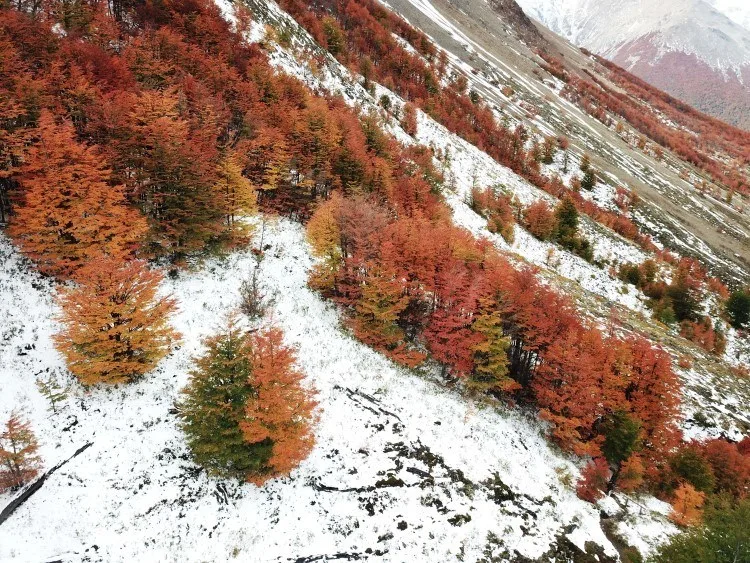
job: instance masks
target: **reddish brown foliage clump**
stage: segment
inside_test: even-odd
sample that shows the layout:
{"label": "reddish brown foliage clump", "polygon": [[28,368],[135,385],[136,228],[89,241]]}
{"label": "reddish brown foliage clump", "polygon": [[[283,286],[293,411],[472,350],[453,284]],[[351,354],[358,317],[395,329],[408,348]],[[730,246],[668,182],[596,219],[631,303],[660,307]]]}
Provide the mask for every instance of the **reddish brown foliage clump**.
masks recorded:
{"label": "reddish brown foliage clump", "polygon": [[0,428],[0,493],[17,489],[35,478],[39,471],[42,459],[37,454],[38,444],[29,424],[15,410],[6,422],[4,428]]}

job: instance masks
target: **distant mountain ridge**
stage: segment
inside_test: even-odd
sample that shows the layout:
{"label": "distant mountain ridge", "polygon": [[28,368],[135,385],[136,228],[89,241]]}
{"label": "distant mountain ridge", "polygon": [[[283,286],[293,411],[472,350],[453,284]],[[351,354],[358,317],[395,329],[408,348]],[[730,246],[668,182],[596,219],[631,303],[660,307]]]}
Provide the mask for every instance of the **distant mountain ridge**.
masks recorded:
{"label": "distant mountain ridge", "polygon": [[528,15],[577,45],[588,49],[609,59],[658,87],[706,112],[746,129],[750,128],[750,4],[743,0],[664,0],[658,3],[641,0],[519,0],[519,4]]}

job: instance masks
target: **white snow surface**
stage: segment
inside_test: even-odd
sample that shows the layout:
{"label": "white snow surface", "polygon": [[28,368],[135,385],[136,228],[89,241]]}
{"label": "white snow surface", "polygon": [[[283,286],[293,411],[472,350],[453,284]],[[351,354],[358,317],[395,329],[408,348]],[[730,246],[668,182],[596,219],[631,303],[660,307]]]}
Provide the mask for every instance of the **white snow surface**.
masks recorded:
{"label": "white snow surface", "polygon": [[710,5],[718,11],[723,14],[736,23],[750,30],[750,4],[745,0],[706,0]]}
{"label": "white snow surface", "polygon": [[[42,561],[56,557],[68,561],[278,561],[341,552],[365,554],[365,549],[382,550],[381,561],[453,561],[462,548],[470,562],[480,556],[489,531],[500,537],[506,547],[530,557],[542,556],[564,525],[574,526],[573,541],[592,540],[614,551],[599,527],[598,512],[561,483],[559,475],[578,473],[575,463],[549,446],[540,425],[521,412],[495,403],[480,405],[422,375],[399,368],[343,331],[336,309],[306,287],[306,274],[312,263],[301,225],[278,219],[267,228],[264,243],[270,246],[262,265],[262,283],[277,299],[270,321],[284,330],[286,342],[298,348],[299,367],[307,374],[306,384],[317,390],[321,416],[314,451],[290,477],[272,481],[261,487],[206,478],[191,462],[172,407],[206,338],[238,303],[238,286],[255,262],[250,250],[240,251],[164,282],[163,291],[174,294],[180,307],[172,322],[183,335],[183,344],[140,381],[128,385],[86,389],[72,381],[50,339],[56,330],[53,285],[39,277],[1,234],[0,309],[4,334],[0,349],[0,419],[20,404],[41,441],[45,468],[50,467],[90,440],[94,445],[50,477],[42,488],[0,527],[0,561]],[[36,374],[50,369],[72,385],[70,396],[57,414],[49,413],[33,382]],[[482,483],[496,474],[516,499],[496,501],[492,487]],[[404,485],[369,489],[389,477]],[[461,514],[471,518],[461,525],[448,522]],[[420,455],[421,447],[445,461]],[[0,507],[13,497],[0,495]],[[345,490],[322,490],[318,485]]]}

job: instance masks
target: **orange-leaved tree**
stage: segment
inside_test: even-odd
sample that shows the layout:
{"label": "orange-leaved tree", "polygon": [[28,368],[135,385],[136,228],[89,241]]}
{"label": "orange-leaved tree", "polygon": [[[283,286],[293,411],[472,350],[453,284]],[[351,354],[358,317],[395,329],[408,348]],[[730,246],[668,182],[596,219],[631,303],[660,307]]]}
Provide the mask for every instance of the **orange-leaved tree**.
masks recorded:
{"label": "orange-leaved tree", "polygon": [[403,294],[402,283],[390,272],[375,263],[367,263],[364,268],[366,272],[361,288],[361,297],[356,304],[350,324],[356,337],[384,353],[394,361],[413,368],[424,360],[424,355],[408,348],[406,334],[397,322],[408,303],[408,297]]}
{"label": "orange-leaved tree", "polygon": [[38,444],[29,423],[22,418],[18,412],[14,411],[6,422],[4,428],[0,428],[0,492],[17,489],[38,475],[41,459],[37,454]]}
{"label": "orange-leaved tree", "polygon": [[295,367],[296,357],[293,349],[283,344],[283,333],[275,327],[255,334],[250,339],[252,374],[250,382],[255,391],[247,401],[245,410],[246,418],[239,424],[244,437],[249,444],[270,440],[272,444],[271,454],[268,460],[268,474],[253,477],[253,481],[259,484],[272,477],[287,474],[308,456],[314,444],[314,436],[312,429],[315,419],[314,410],[317,404],[309,391],[302,386],[303,374]]}
{"label": "orange-leaved tree", "polygon": [[343,197],[337,192],[333,192],[329,199],[320,204],[310,219],[307,226],[307,238],[312,248],[313,254],[321,260],[314,268],[310,276],[310,285],[317,289],[330,291],[334,288],[335,276],[341,265],[343,259],[341,245],[342,234],[340,224],[340,217]]}
{"label": "orange-leaved tree", "polygon": [[218,179],[214,187],[215,194],[221,201],[224,217],[224,223],[226,231],[231,238],[240,240],[247,239],[252,231],[250,224],[242,220],[244,215],[253,214],[257,209],[257,195],[255,187],[242,173],[242,167],[236,154],[228,153],[220,161],[216,170]]}
{"label": "orange-leaved tree", "polygon": [[596,502],[603,497],[611,474],[607,461],[603,457],[598,457],[591,460],[584,468],[581,473],[581,478],[577,484],[576,489],[578,497],[589,502]]}
{"label": "orange-leaved tree", "polygon": [[220,333],[205,340],[206,352],[196,360],[196,367],[178,405],[179,416],[194,460],[211,474],[239,479],[260,484],[273,477],[288,473],[308,455],[314,443],[313,426],[316,420],[315,403],[311,392],[302,386],[302,375],[295,366],[295,355],[292,349],[283,345],[281,331],[272,327],[252,335],[238,325],[236,316],[231,316]]}
{"label": "orange-leaved tree", "polygon": [[95,149],[75,141],[73,126],[66,122],[58,125],[46,110],[39,119],[38,143],[32,147],[27,155],[20,184],[22,204],[18,207],[9,228],[9,233],[25,253],[37,263],[39,270],[46,274],[69,278],[88,262],[103,254],[122,261],[132,256],[147,229],[147,224],[137,211],[127,206],[122,187],[109,185],[110,170]]}
{"label": "orange-leaved tree", "polygon": [[553,237],[556,227],[556,220],[554,211],[545,201],[541,200],[532,204],[525,210],[523,215],[526,226],[533,236],[541,240],[549,240]]}
{"label": "orange-leaved tree", "polygon": [[670,517],[677,524],[683,526],[690,526],[698,524],[701,520],[702,516],[702,509],[705,498],[705,493],[698,491],[689,483],[684,483],[679,486],[675,492],[672,504],[673,511]]}
{"label": "orange-leaved tree", "polygon": [[143,261],[132,261],[122,264],[113,259],[103,259],[92,263],[80,271],[79,286],[63,290],[59,298],[61,309],[60,319],[64,325],[63,331],[55,336],[56,346],[66,359],[70,370],[84,385],[127,382],[151,370],[168,352],[173,342],[179,338],[168,322],[169,314],[175,310],[175,301],[169,297],[158,296],[158,286],[163,277],[159,271],[149,269]]}

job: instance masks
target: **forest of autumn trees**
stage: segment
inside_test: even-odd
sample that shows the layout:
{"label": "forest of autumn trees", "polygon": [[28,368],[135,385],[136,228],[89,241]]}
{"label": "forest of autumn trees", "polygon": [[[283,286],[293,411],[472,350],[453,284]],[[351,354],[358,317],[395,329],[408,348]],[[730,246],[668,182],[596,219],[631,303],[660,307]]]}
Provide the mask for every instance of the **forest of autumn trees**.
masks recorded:
{"label": "forest of autumn trees", "polygon": [[[713,292],[721,303],[725,301],[728,309],[731,304],[731,299],[727,288],[718,280],[710,277],[696,260],[689,258],[673,259],[669,257],[670,261],[675,263],[669,266],[671,279],[668,283],[658,275],[661,268],[659,263],[650,258],[638,265],[627,263],[621,265],[617,274],[621,280],[636,286],[649,300],[648,305],[653,311],[655,318],[668,325],[677,325],[682,336],[694,342],[706,350],[720,356],[724,354],[726,347],[726,336],[711,318],[702,312],[701,307],[710,291]],[[730,313],[727,318],[730,323],[732,318]],[[741,291],[734,294],[740,295]],[[663,261],[663,265],[669,262]]]}
{"label": "forest of autumn trees", "polygon": [[[0,99],[13,101],[2,106],[2,181],[14,203],[8,233],[45,273],[76,282],[60,296],[65,329],[56,342],[82,383],[129,381],[153,368],[175,338],[166,321],[174,303],[157,295],[161,265],[182,268],[194,257],[246,243],[249,233],[241,216],[258,208],[307,221],[310,244],[319,261],[310,278],[311,285],[340,305],[353,334],[399,363],[413,368],[430,357],[473,392],[502,395],[533,405],[551,426],[551,437],[565,449],[591,457],[606,489],[633,490],[642,481],[657,491],[681,439],[678,427],[679,384],[667,353],[640,336],[606,333],[583,320],[569,300],[538,280],[535,272],[509,263],[490,243],[454,226],[441,196],[442,179],[427,148],[404,148],[382,130],[375,116],[357,114],[340,99],[315,96],[297,79],[275,73],[258,46],[248,44],[223,20],[216,5],[202,0],[174,0],[125,6],[128,24],[114,22],[101,4],[80,3],[63,23],[65,34],[53,32],[56,10],[26,5],[0,11]],[[231,328],[207,342],[180,410],[194,457],[211,470],[256,481],[290,470],[312,447],[308,423],[315,403],[298,388],[301,377],[277,330],[248,337]],[[327,19],[299,4],[283,3],[343,60],[406,95],[415,104],[537,184],[548,184],[525,152],[526,131],[502,129],[486,106],[471,100],[460,88],[442,88],[434,71],[394,42],[389,29],[411,42],[439,69],[442,63],[428,40],[376,3],[364,0],[327,6],[333,15]],[[573,222],[578,210],[594,215],[600,212],[573,194],[552,216],[552,235],[577,246]],[[501,234],[509,221],[506,203],[493,196],[478,202]],[[624,436],[633,438],[621,449],[606,447]],[[241,32],[249,16],[239,8],[238,23]],[[231,446],[216,455],[219,435]]]}
{"label": "forest of autumn trees", "polygon": [[[367,86],[369,80],[376,80],[406,100],[401,123],[407,133],[415,135],[416,123],[413,113],[416,106],[438,122],[479,148],[535,185],[556,197],[570,197],[578,210],[600,223],[649,250],[656,249],[648,236],[642,234],[625,214],[608,211],[563,185],[559,178],[548,178],[540,172],[540,164],[551,152],[537,143],[527,150],[531,136],[522,123],[514,129],[507,128],[496,120],[491,107],[467,89],[467,79],[462,76],[451,78],[448,74],[445,54],[437,50],[423,34],[374,0],[323,0],[309,3],[298,0],[282,0],[281,5],[324,47],[351,70],[362,75]],[[397,37],[409,43],[417,52],[410,52],[397,41]],[[451,80],[448,88],[440,85],[441,80]],[[559,145],[567,147],[567,142],[561,139]]]}
{"label": "forest of autumn trees", "polygon": [[563,446],[583,455],[601,456],[607,417],[622,410],[639,422],[639,455],[646,463],[630,461],[629,468],[646,465],[651,475],[656,476],[668,453],[681,441],[676,423],[679,386],[668,355],[641,337],[620,338],[608,335],[583,323],[570,302],[539,282],[531,270],[517,270],[485,242],[475,240],[464,231],[449,224],[440,205],[408,213],[361,196],[343,197],[336,195],[320,205],[307,225],[311,245],[320,262],[311,275],[311,284],[346,308],[356,336],[403,364],[411,367],[423,359],[420,342],[444,368],[444,374],[465,380],[468,387],[487,391],[511,393],[536,403],[542,417],[553,423],[552,437]]}

